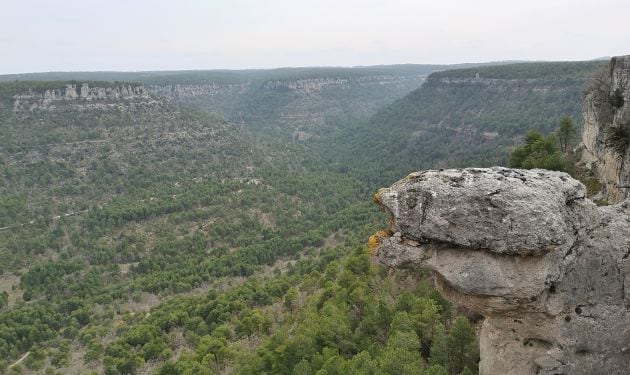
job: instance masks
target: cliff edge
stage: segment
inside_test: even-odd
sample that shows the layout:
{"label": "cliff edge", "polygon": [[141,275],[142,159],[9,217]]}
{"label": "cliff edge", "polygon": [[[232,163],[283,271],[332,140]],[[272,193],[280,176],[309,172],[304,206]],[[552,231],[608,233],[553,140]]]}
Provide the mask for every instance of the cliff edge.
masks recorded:
{"label": "cliff edge", "polygon": [[[125,110],[137,106],[150,106],[160,103],[152,97],[142,84],[115,83],[99,82],[106,86],[90,86],[88,82],[83,82],[80,87],[74,83],[66,83],[61,87],[37,88],[13,95],[13,113],[40,111],[78,110],[109,109]],[[59,86],[58,82],[52,82],[50,86]]]}
{"label": "cliff edge", "polygon": [[413,173],[376,194],[375,199],[390,215],[390,227],[371,239],[373,253],[378,262],[390,267],[425,267],[434,271],[437,286],[446,297],[485,316],[480,335],[480,374],[552,375],[557,374],[625,374],[630,360],[630,329],[627,324],[630,314],[630,201],[611,206],[599,207],[587,199],[584,186],[565,173],[540,170],[519,170],[496,167],[487,169],[454,169]]}
{"label": "cliff edge", "polygon": [[583,119],[581,137],[582,142],[579,148],[582,163],[602,184],[601,194],[596,198],[608,203],[617,203],[628,197],[630,182],[630,119],[630,105],[626,102],[630,95],[630,56],[613,57],[608,65],[594,74],[590,79],[583,92],[582,105],[582,115]]}

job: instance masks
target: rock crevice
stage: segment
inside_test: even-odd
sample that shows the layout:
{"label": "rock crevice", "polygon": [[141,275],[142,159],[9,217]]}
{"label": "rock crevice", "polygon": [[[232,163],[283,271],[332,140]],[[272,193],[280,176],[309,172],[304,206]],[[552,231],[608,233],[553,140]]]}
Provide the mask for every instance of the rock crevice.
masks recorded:
{"label": "rock crevice", "polygon": [[458,169],[416,172],[377,193],[376,200],[391,215],[389,232],[381,231],[374,252],[377,261],[389,267],[425,267],[434,271],[437,286],[447,298],[485,316],[480,339],[481,359],[480,374],[624,374],[630,361],[630,330],[628,326],[630,299],[630,251],[630,202],[624,202],[614,206],[598,207],[586,198],[584,185],[564,173],[539,170],[519,170],[496,167],[487,169]]}

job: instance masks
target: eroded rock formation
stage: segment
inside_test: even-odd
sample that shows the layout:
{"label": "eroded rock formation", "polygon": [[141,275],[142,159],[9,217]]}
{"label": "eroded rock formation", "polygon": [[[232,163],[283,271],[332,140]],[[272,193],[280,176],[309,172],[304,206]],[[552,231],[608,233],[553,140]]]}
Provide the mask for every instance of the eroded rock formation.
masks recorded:
{"label": "eroded rock formation", "polygon": [[249,83],[226,84],[216,83],[207,83],[205,84],[176,84],[154,85],[149,85],[148,90],[154,94],[175,99],[183,99],[192,97],[205,96],[211,97],[214,96],[228,96],[241,94],[249,88]]}
{"label": "eroded rock formation", "polygon": [[37,110],[54,111],[61,108],[74,110],[93,109],[125,109],[129,104],[142,105],[151,105],[158,102],[151,98],[148,91],[141,84],[121,84],[108,87],[90,87],[88,83],[83,83],[79,86],[69,83],[62,88],[40,89],[32,89],[26,92],[14,95],[13,112],[32,111]]}
{"label": "eroded rock formation", "polygon": [[630,181],[630,115],[630,105],[626,102],[630,95],[630,55],[612,58],[609,66],[593,75],[584,91],[582,107],[583,120],[581,137],[582,143],[579,148],[581,155],[581,161],[602,183],[602,192],[598,198],[610,203],[620,202],[628,196]]}
{"label": "eroded rock formation", "polygon": [[379,234],[374,254],[379,262],[390,267],[427,267],[434,271],[437,286],[446,297],[485,316],[480,335],[480,373],[486,375],[627,374],[630,358],[630,201],[613,206],[598,207],[585,197],[585,187],[565,173],[540,170],[519,170],[496,167],[489,169],[456,169],[413,173],[388,188],[379,190],[374,199],[390,214],[390,229]]}

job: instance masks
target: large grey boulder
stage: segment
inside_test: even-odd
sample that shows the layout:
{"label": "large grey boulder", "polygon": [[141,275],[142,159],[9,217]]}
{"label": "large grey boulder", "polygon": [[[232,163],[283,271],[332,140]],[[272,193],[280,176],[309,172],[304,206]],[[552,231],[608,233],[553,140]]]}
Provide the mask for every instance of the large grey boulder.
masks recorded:
{"label": "large grey boulder", "polygon": [[598,207],[585,197],[585,187],[565,173],[540,170],[519,170],[495,167],[488,169],[459,169],[417,172],[378,192],[376,199],[390,215],[389,235],[379,235],[375,256],[380,263],[390,267],[424,267],[434,270],[436,284],[446,297],[485,316],[480,335],[480,374],[498,374],[628,374],[630,362],[630,204],[626,202],[614,206]]}

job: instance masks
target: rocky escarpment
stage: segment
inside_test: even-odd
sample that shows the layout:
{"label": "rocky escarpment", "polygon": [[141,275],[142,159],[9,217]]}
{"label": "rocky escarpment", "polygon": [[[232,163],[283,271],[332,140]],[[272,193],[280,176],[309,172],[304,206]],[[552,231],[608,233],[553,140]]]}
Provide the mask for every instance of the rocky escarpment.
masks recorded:
{"label": "rocky escarpment", "polygon": [[290,80],[273,80],[267,81],[262,85],[266,89],[285,89],[304,94],[310,94],[319,92],[327,88],[343,88],[352,85],[364,86],[377,85],[407,85],[412,82],[419,86],[423,83],[426,77],[425,75],[405,76],[381,75],[375,75],[373,76],[345,77],[330,77]]}
{"label": "rocky escarpment", "polygon": [[200,84],[165,84],[159,85],[155,84],[149,85],[147,87],[149,91],[157,95],[168,97],[174,99],[183,99],[202,96],[213,96],[236,95],[241,94],[249,88],[247,83],[228,84],[214,83],[202,83]]}
{"label": "rocky escarpment", "polygon": [[417,74],[409,76],[389,75],[376,75],[336,77],[305,78],[301,79],[270,79],[262,82],[249,80],[242,83],[218,83],[218,82],[195,84],[153,84],[147,86],[148,90],[156,94],[177,99],[182,99],[201,96],[211,96],[242,95],[254,90],[270,91],[275,90],[286,90],[300,94],[314,94],[329,88],[348,88],[352,86],[380,86],[385,85],[406,87],[410,84],[412,88],[419,86],[424,82],[426,75]]}
{"label": "rocky escarpment", "polygon": [[435,78],[430,77],[430,84],[437,85],[477,86],[505,92],[527,89],[535,93],[545,93],[558,88],[558,82],[544,78],[507,79],[505,78],[487,78],[481,77],[478,73],[473,77],[457,77],[439,76]]}
{"label": "rocky escarpment", "polygon": [[13,112],[40,110],[54,111],[63,108],[69,108],[73,110],[105,108],[117,108],[122,109],[131,103],[149,105],[157,102],[150,97],[148,91],[140,84],[126,84],[114,85],[103,87],[90,87],[89,83],[83,83],[79,86],[75,84],[68,83],[63,86],[65,87],[41,89],[31,89],[26,92],[20,93],[13,96]]}
{"label": "rocky escarpment", "polygon": [[630,185],[630,149],[628,145],[630,141],[630,107],[626,101],[630,96],[630,56],[614,57],[608,66],[596,73],[590,80],[584,92],[582,107],[583,122],[581,138],[582,142],[579,148],[581,152],[581,161],[602,183],[602,191],[599,198],[611,203],[619,202],[628,196],[628,185]]}
{"label": "rocky escarpment", "polygon": [[518,170],[495,167],[490,169],[459,169],[417,172],[378,192],[375,198],[390,215],[390,229],[373,238],[375,258],[382,264],[392,267],[425,267],[433,270],[438,287],[446,297],[485,316],[480,335],[480,374],[552,375],[557,374],[625,374],[630,360],[630,329],[627,324],[630,314],[630,201],[613,206],[599,207],[586,198],[584,186],[564,173],[539,170]]}

